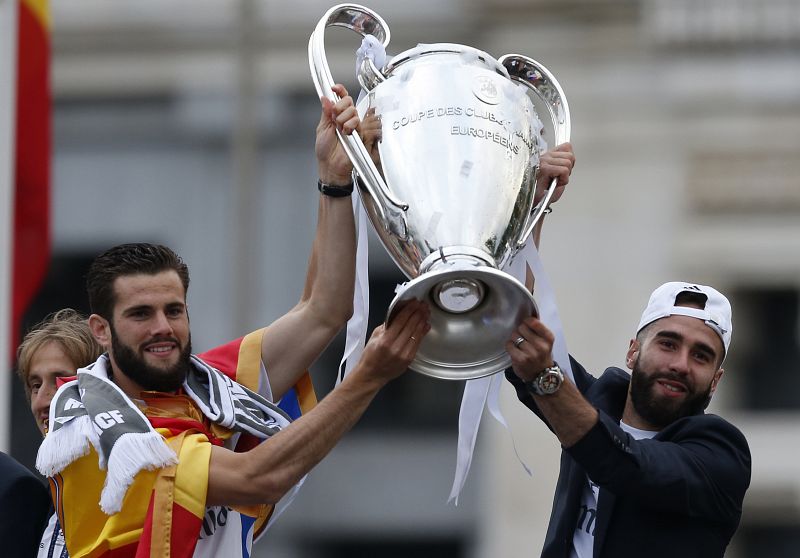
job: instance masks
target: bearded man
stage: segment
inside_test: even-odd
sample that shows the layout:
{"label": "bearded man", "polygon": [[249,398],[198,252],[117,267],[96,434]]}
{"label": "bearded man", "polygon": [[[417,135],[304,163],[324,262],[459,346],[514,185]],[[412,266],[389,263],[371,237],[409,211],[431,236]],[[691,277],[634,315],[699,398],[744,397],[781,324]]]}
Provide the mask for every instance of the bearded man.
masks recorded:
{"label": "bearded man", "polygon": [[[361,416],[379,389],[406,370],[429,328],[427,305],[416,300],[401,309],[389,325],[377,327],[356,366],[335,390],[317,404],[307,370],[351,314],[355,251],[351,173],[352,167],[335,133],[351,134],[360,122],[352,100],[340,84],[333,88],[341,99],[335,104],[323,97],[316,144],[320,197],[317,230],[302,298],[294,308],[264,329],[201,355],[192,355],[187,296],[189,273],[186,265],[169,247],[140,243],[113,247],[94,259],[86,280],[92,313],[87,322],[93,336],[106,352],[57,390],[52,399],[47,417],[48,431],[37,458],[37,469],[49,479],[58,520],[71,558],[157,556],[179,558],[250,557],[254,535],[258,536],[291,500],[306,474],[324,457]],[[295,421],[285,411],[287,401],[303,412]]]}
{"label": "bearded man", "polygon": [[725,296],[709,286],[670,281],[653,291],[625,357],[631,375],[618,368],[609,368],[597,379],[570,357],[575,383],[566,378],[552,356],[553,334],[536,318],[525,319],[506,346],[513,363],[505,377],[515,386],[519,399],[547,423],[562,445],[561,467],[550,520],[542,554],[542,558],[674,558],[721,558],[740,521],[743,499],[751,478],[751,459],[748,445],[740,430],[717,415],[703,413],[723,376],[722,363],[729,349],[732,329],[731,307]]}

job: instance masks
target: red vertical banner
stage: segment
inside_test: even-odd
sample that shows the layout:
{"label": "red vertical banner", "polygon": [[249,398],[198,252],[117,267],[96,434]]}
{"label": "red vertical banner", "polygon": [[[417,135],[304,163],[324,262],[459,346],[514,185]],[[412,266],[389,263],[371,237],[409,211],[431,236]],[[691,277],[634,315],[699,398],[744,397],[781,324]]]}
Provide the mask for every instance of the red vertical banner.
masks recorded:
{"label": "red vertical banner", "polygon": [[18,45],[15,144],[15,193],[13,239],[12,312],[12,351],[18,344],[22,316],[41,286],[46,273],[50,257],[50,203],[51,139],[50,54],[50,18],[47,0],[19,0]]}

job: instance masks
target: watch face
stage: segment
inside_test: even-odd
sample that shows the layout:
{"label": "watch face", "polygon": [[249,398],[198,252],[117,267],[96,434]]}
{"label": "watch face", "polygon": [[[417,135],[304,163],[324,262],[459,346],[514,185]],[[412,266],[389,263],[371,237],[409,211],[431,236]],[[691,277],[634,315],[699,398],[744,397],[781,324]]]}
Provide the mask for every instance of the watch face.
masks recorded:
{"label": "watch face", "polygon": [[562,375],[554,371],[547,371],[539,377],[539,387],[542,392],[546,394],[551,394],[558,390],[562,382]]}

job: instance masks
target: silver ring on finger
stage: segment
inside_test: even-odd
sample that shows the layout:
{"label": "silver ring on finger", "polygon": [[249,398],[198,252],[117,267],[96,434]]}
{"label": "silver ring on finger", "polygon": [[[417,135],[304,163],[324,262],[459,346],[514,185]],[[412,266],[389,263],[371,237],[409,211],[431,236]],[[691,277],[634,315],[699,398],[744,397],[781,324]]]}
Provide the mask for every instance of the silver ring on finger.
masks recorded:
{"label": "silver ring on finger", "polygon": [[517,348],[519,348],[524,341],[525,343],[525,338],[521,336],[520,335],[513,343],[513,345]]}
{"label": "silver ring on finger", "polygon": [[416,340],[417,339],[413,336],[410,336],[410,340],[415,342]]}

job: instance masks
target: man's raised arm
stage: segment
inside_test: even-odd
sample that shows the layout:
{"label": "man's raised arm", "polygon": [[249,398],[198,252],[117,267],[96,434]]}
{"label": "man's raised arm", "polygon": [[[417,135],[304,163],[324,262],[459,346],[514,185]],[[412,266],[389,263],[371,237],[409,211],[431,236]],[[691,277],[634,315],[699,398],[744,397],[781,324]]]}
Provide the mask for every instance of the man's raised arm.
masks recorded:
{"label": "man's raised arm", "polygon": [[351,176],[352,166],[336,135],[337,129],[348,135],[357,130],[359,119],[353,101],[343,86],[337,84],[332,90],[342,98],[336,104],[322,97],[322,114],[316,133],[316,151],[320,182],[331,187],[328,191],[341,196],[320,193],[317,230],[313,245],[303,294],[299,303],[288,313],[274,322],[265,332],[262,341],[262,360],[267,370],[274,400],[279,400],[317,358],[351,316],[355,269],[355,233],[351,196],[345,193],[352,188]]}
{"label": "man's raised arm", "polygon": [[416,353],[423,338],[430,328],[428,306],[422,302],[412,301],[399,312],[388,326],[379,326],[373,334],[358,364],[338,388],[329,393],[315,408],[292,423],[283,430],[248,452],[236,453],[221,447],[213,447],[211,455],[207,505],[250,505],[275,503],[322,459],[357,421],[380,389],[387,383],[405,372]]}

